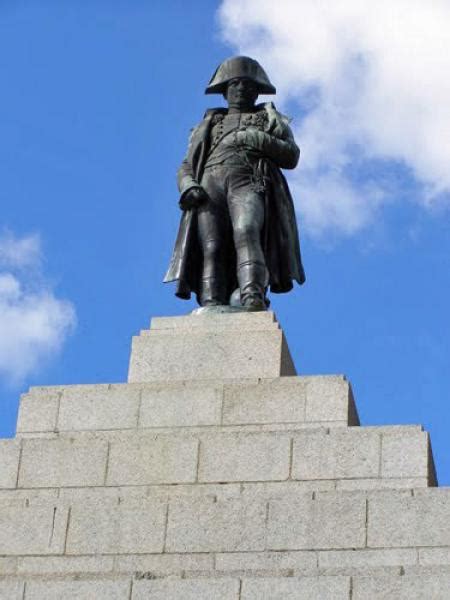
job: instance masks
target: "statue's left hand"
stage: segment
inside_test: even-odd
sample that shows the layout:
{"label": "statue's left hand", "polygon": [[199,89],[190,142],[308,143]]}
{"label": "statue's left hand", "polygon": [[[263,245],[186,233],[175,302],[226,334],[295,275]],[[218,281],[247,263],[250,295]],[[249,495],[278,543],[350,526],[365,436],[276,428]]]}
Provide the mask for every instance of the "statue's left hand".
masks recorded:
{"label": "statue's left hand", "polygon": [[261,149],[264,142],[264,133],[257,128],[252,126],[251,126],[241,129],[236,132],[236,144],[244,146],[249,146],[256,149]]}
{"label": "statue's left hand", "polygon": [[197,186],[188,190],[182,197],[179,202],[181,210],[189,210],[198,207],[208,201],[209,197],[205,190],[201,186]]}

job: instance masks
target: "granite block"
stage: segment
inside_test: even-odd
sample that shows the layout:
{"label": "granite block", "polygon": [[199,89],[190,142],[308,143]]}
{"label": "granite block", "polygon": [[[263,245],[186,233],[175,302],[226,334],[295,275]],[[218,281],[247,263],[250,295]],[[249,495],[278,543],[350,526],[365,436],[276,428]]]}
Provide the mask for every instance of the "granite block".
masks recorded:
{"label": "granite block", "polygon": [[217,500],[213,497],[172,500],[169,505],[168,522],[166,545],[166,552],[223,552],[248,551],[263,550],[265,545],[265,530],[266,506],[264,502],[240,499]]}
{"label": "granite block", "polygon": [[353,595],[352,600],[385,600],[389,599],[402,600],[448,600],[450,596],[450,575],[436,575],[426,577],[424,576],[416,577],[407,576],[395,577],[355,577],[353,580]]}
{"label": "granite block", "polygon": [[430,488],[422,494],[413,497],[403,495],[397,492],[370,498],[368,506],[368,547],[379,547],[440,546],[450,546],[450,488]]}
{"label": "granite block", "polygon": [[177,331],[176,336],[170,332],[151,332],[146,336],[133,337],[128,382],[172,381],[207,379],[248,378],[258,377],[269,378],[296,374],[294,366],[282,331],[278,329],[273,330],[233,331],[229,330],[219,331],[203,331],[198,329],[189,331]]}
{"label": "granite block", "polygon": [[18,475],[20,452],[20,442],[15,440],[0,440],[0,489],[11,489],[16,488]]}
{"label": "granite block", "polygon": [[272,550],[321,549],[332,549],[361,548],[365,546],[366,528],[366,501],[361,497],[329,492],[319,495],[314,499],[307,495],[295,498],[289,496],[274,498],[269,503],[267,548]]}
{"label": "granite block", "polygon": [[360,478],[371,478],[379,476],[380,450],[380,436],[374,432],[366,433],[358,428],[354,430],[322,432],[307,434],[296,434],[294,441],[292,478],[302,480],[329,479]]}
{"label": "granite block", "polygon": [[239,600],[239,580],[222,578],[217,580],[211,579],[192,579],[185,580],[181,579],[148,581],[144,580],[136,581],[133,586],[132,600],[221,600]]}
{"label": "granite block", "polygon": [[141,394],[141,404],[139,426],[144,428],[149,427],[169,427],[219,425],[221,421],[222,401],[223,390],[221,384],[207,383],[189,383],[181,382],[177,384],[158,384],[143,386]]}
{"label": "granite block", "polygon": [[19,487],[25,488],[46,487],[87,486],[100,485],[104,484],[107,457],[108,443],[103,440],[69,439],[52,440],[40,439],[33,440],[29,439],[23,441],[22,457],[19,475]]}
{"label": "granite block", "polygon": [[49,432],[54,431],[57,425],[57,418],[59,406],[60,392],[60,388],[35,387],[30,389],[29,393],[21,395],[17,427],[17,432]]}
{"label": "granite block", "polygon": [[137,424],[140,395],[140,390],[138,386],[118,385],[101,385],[69,386],[64,389],[61,395],[58,427],[60,431],[102,430],[135,428]]}
{"label": "granite block", "polygon": [[81,555],[143,553],[163,552],[167,506],[164,501],[150,500],[143,500],[134,502],[130,500],[116,505],[87,504],[74,505],[71,510],[71,517],[67,537],[66,554],[71,555]]}
{"label": "granite block", "polygon": [[268,380],[262,380],[257,383],[251,383],[225,384],[224,391],[223,424],[255,424],[305,422],[306,389],[307,385],[305,378],[297,377],[284,377]]}
{"label": "granite block", "polygon": [[303,577],[299,578],[295,577],[275,578],[244,578],[243,581],[241,595],[241,600],[335,600],[350,600],[350,577],[337,577]]}
{"label": "granite block", "polygon": [[59,554],[63,552],[68,514],[67,507],[49,503],[39,505],[26,507],[0,506],[0,555],[8,556],[43,555]]}
{"label": "granite block", "polygon": [[285,480],[289,477],[291,440],[288,436],[275,433],[250,433],[246,434],[220,435],[208,437],[201,442],[199,468],[199,481],[204,482],[266,481]]}
{"label": "granite block", "polygon": [[390,434],[386,433],[382,435],[382,454],[381,473],[382,477],[420,477],[429,478],[428,433],[418,431],[410,434],[406,433],[394,433]]}
{"label": "granite block", "polygon": [[89,580],[45,580],[41,581],[37,580],[31,580],[27,582],[25,600],[128,600],[130,594],[131,582],[129,578],[121,580],[111,580],[96,578]]}
{"label": "granite block", "polygon": [[186,483],[195,481],[197,474],[198,452],[198,443],[197,439],[167,436],[151,436],[143,438],[115,442],[111,442],[108,467],[107,485],[137,485],[161,483]]}

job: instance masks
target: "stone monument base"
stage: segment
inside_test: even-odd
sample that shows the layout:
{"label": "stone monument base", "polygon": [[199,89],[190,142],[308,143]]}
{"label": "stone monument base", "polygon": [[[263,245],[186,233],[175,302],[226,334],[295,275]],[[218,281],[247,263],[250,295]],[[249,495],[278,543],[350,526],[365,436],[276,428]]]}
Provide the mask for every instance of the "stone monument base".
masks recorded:
{"label": "stone monument base", "polygon": [[350,385],[343,376],[296,376],[284,337],[272,312],[153,319],[152,328],[133,340],[129,383],[32,388],[21,400],[16,439],[0,441],[0,600],[365,600],[448,600],[450,596],[450,489],[437,487],[428,434],[419,426],[360,427]]}

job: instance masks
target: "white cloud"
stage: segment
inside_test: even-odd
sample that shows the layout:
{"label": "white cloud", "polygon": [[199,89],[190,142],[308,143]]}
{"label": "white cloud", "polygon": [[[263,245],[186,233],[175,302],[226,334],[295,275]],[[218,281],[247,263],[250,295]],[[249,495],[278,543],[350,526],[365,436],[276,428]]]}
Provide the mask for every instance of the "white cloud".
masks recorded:
{"label": "white cloud", "polygon": [[34,234],[18,239],[10,231],[5,231],[0,236],[0,268],[24,268],[39,265],[41,261],[41,248],[39,235]]}
{"label": "white cloud", "polygon": [[[395,199],[382,180],[366,178],[370,161],[392,161],[404,167],[421,187],[421,200],[426,207],[445,202],[450,196],[450,61],[448,25],[450,21],[450,2],[446,0],[379,0],[375,2],[356,0],[323,1],[312,0],[224,0],[219,12],[223,36],[237,52],[255,57],[261,62],[277,85],[279,104],[299,108],[292,126],[303,152],[300,166],[291,180],[301,202],[298,207],[309,230],[317,234],[331,229],[350,234],[368,224],[382,204]],[[363,186],[357,172],[360,165],[366,166]]]}
{"label": "white cloud", "polygon": [[68,335],[75,326],[75,310],[72,304],[66,300],[58,299],[43,278],[41,272],[42,253],[39,236],[35,235],[19,238],[8,232],[0,235],[0,376],[9,382],[18,383],[28,375],[34,372],[60,351]]}

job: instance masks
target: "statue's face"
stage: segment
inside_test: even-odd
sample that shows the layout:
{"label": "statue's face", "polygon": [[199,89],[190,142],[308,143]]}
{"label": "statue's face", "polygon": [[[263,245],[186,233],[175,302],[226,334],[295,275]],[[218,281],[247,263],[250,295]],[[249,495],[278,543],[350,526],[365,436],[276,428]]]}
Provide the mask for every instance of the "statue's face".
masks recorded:
{"label": "statue's face", "polygon": [[226,89],[225,97],[230,107],[245,108],[252,107],[257,99],[258,95],[257,85],[250,79],[246,78],[236,78],[229,81]]}

